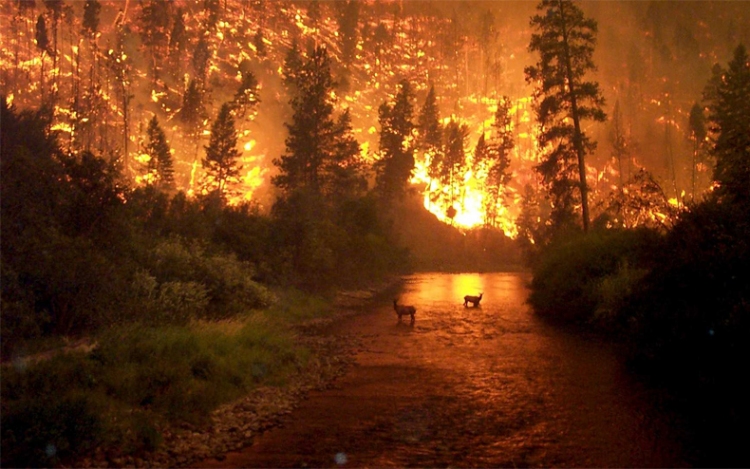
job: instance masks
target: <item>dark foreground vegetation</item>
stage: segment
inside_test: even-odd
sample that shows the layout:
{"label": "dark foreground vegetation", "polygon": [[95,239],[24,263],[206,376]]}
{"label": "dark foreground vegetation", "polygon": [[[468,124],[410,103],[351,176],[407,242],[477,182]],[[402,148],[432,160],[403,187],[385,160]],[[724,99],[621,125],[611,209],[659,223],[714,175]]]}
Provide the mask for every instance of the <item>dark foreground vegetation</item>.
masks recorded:
{"label": "dark foreground vegetation", "polygon": [[750,63],[745,49],[739,46],[728,68],[720,71],[720,80],[708,85],[706,94],[712,134],[710,152],[715,161],[715,190],[702,201],[687,207],[669,229],[645,228],[630,230],[606,230],[606,213],[589,233],[561,230],[550,236],[550,240],[533,254],[533,278],[530,302],[538,313],[553,320],[586,327],[622,344],[636,369],[671,387],[695,422],[696,437],[706,448],[699,465],[746,465],[748,460],[743,448],[748,434],[743,428],[750,414],[744,383],[750,355],[750,147]]}

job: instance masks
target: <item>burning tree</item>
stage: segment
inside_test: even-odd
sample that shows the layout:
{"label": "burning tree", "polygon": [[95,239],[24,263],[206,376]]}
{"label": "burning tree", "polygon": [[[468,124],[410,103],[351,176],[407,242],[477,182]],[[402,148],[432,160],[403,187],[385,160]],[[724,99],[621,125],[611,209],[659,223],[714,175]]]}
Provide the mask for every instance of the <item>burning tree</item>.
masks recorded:
{"label": "burning tree", "polygon": [[[592,19],[585,18],[582,11],[569,0],[543,0],[536,9],[544,13],[532,16],[531,25],[539,32],[532,34],[529,50],[539,52],[540,58],[536,65],[525,68],[527,82],[536,83],[535,100],[535,109],[541,129],[538,139],[540,147],[546,151],[543,161],[536,167],[549,191],[553,204],[552,221],[555,226],[562,227],[573,223],[575,207],[580,202],[582,209],[583,230],[589,231],[589,209],[587,191],[585,157],[595,149],[596,143],[588,138],[581,127],[582,120],[604,121],[607,117],[602,109],[604,102],[598,83],[584,80],[586,72],[596,70],[592,59],[598,24]],[[577,186],[579,197],[574,194]]]}
{"label": "burning tree", "polygon": [[210,194],[215,196],[223,203],[231,192],[232,186],[240,183],[240,172],[242,168],[238,161],[241,154],[237,147],[237,136],[233,118],[231,114],[232,108],[230,104],[224,103],[221,108],[217,117],[212,126],[209,145],[205,147],[206,156],[202,161],[202,165],[206,172],[204,183],[204,188]]}

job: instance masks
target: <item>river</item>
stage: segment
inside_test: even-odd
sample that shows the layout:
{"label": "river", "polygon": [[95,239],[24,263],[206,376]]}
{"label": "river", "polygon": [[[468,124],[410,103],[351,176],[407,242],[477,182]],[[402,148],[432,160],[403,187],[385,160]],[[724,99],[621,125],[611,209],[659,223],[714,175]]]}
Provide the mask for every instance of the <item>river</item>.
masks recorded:
{"label": "river", "polygon": [[[357,364],[329,390],[314,393],[278,427],[258,436],[251,447],[229,454],[222,461],[210,460],[198,465],[206,467],[338,467],[679,467],[690,466],[683,422],[669,410],[664,393],[645,384],[628,372],[611,345],[555,327],[537,318],[526,304],[528,274],[516,273],[460,274],[426,273],[406,277],[398,298],[400,303],[417,307],[416,322],[398,321],[390,299],[380,301],[364,313],[337,324],[330,333],[352,335],[358,339]],[[479,307],[463,307],[464,294],[484,295]]]}

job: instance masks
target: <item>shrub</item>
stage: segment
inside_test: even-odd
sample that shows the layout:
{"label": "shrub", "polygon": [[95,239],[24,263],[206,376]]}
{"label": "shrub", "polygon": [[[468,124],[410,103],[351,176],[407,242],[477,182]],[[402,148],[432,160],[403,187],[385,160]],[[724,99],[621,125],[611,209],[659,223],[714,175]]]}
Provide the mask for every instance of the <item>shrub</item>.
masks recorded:
{"label": "shrub", "polygon": [[[533,277],[529,302],[539,314],[558,320],[580,323],[595,320],[596,312],[602,299],[614,300],[618,294],[611,290],[617,287],[632,288],[631,282],[637,282],[638,269],[649,269],[653,258],[652,249],[660,244],[659,236],[655,231],[642,230],[598,231],[554,242],[545,248],[536,264],[532,267]],[[602,282],[608,278],[607,286],[602,287]],[[634,272],[622,269],[632,269],[624,266],[633,266]],[[618,280],[614,280],[619,276],[623,276]]]}

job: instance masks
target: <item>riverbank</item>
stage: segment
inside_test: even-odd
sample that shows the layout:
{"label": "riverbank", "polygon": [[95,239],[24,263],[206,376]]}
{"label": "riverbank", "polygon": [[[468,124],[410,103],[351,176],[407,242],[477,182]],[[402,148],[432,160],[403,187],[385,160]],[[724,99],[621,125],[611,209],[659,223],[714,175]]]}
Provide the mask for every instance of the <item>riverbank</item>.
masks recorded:
{"label": "riverbank", "polygon": [[289,326],[297,345],[308,351],[309,355],[304,366],[298,369],[281,384],[258,386],[245,396],[212,412],[208,423],[200,424],[183,423],[175,426],[160,428],[161,441],[156,450],[134,455],[128,455],[100,448],[72,463],[72,467],[182,467],[207,458],[222,459],[227,452],[238,450],[250,445],[255,437],[278,425],[282,418],[299,406],[310,392],[328,389],[354,363],[354,353],[358,346],[358,339],[350,335],[336,335],[324,334],[327,328],[343,319],[360,313],[372,303],[389,294],[400,282],[400,278],[391,278],[366,289],[340,293],[333,303],[331,314],[302,321]]}

